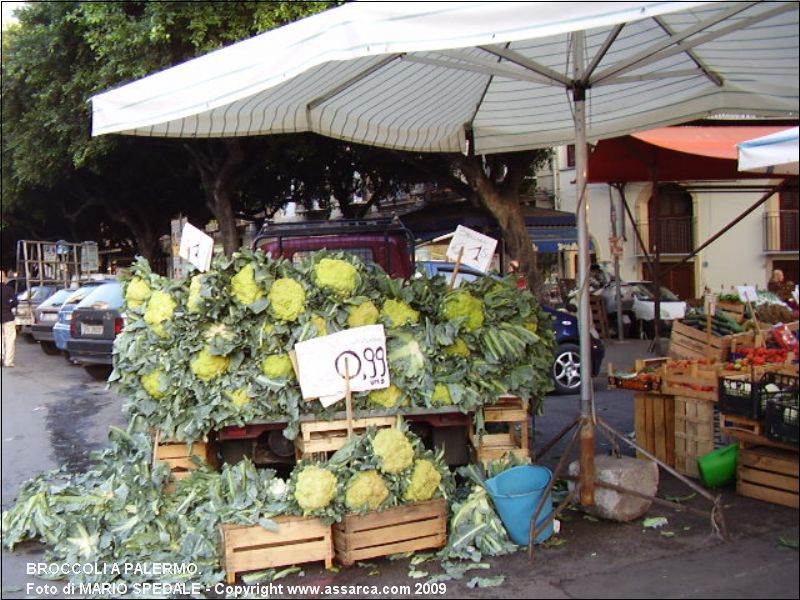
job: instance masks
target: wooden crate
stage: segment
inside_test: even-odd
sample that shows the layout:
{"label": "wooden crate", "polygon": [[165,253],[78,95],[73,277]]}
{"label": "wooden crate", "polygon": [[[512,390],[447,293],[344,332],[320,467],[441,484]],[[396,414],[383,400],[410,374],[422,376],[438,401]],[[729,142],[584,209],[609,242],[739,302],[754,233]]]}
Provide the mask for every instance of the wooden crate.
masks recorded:
{"label": "wooden crate", "polygon": [[766,447],[755,447],[748,449],[740,449],[737,473],[737,492],[741,495],[794,508],[799,508],[798,463],[798,456],[797,452]]}
{"label": "wooden crate", "polygon": [[763,421],[758,421],[735,415],[720,414],[720,428],[722,433],[729,436],[734,437],[741,433],[745,433],[755,436],[764,436],[764,425]]}
{"label": "wooden crate", "polygon": [[[654,455],[664,463],[673,467],[675,463],[675,402],[672,396],[648,393],[648,394],[634,394],[635,418],[635,428],[636,442],[639,447]],[[644,454],[637,451],[637,458],[646,458]]]}
{"label": "wooden crate", "polygon": [[499,397],[495,405],[484,406],[482,410],[485,423],[505,423],[509,431],[501,433],[489,433],[479,436],[475,430],[474,423],[470,425],[469,438],[475,450],[477,460],[481,462],[488,462],[499,459],[510,453],[520,457],[530,459],[528,416],[527,402],[521,398],[512,396]]}
{"label": "wooden crate", "polygon": [[445,499],[437,499],[389,509],[381,512],[373,512],[357,515],[346,515],[340,523],[333,525],[333,540],[336,558],[342,565],[349,566],[358,561],[398,553],[440,548],[446,545],[447,537],[447,505]]}
{"label": "wooden crate", "polygon": [[[300,422],[300,431],[295,440],[295,446],[296,458],[306,460],[313,459],[325,460],[329,452],[334,452],[344,446],[347,441],[348,422],[345,418],[340,420]],[[397,417],[388,417],[368,417],[353,420],[353,435],[363,434],[367,427],[385,428],[395,426]]]}
{"label": "wooden crate", "polygon": [[741,303],[725,301],[717,301],[716,306],[717,309],[723,311],[728,316],[735,320],[738,323],[742,323],[745,319],[745,305]]}
{"label": "wooden crate", "polygon": [[683,397],[675,396],[675,467],[678,472],[697,478],[700,476],[696,459],[714,450],[715,446],[714,425],[715,425],[714,404],[710,402],[689,397]]}
{"label": "wooden crate", "polygon": [[693,360],[688,366],[678,367],[673,363],[669,363],[663,366],[661,379],[662,383],[662,393],[677,396],[694,398],[714,402],[718,400],[719,368],[715,365],[702,365]]}
{"label": "wooden crate", "polygon": [[730,346],[730,341],[727,336],[723,337],[708,335],[704,332],[677,321],[672,324],[669,352],[669,357],[683,359],[691,359],[707,357],[722,361],[727,356]]}
{"label": "wooden crate", "polygon": [[166,462],[170,467],[174,479],[184,479],[190,476],[192,472],[199,467],[191,457],[195,456],[214,468],[218,468],[217,449],[216,443],[212,440],[208,442],[195,442],[191,443],[163,440],[157,433],[154,437],[154,462],[159,461]]}
{"label": "wooden crate", "polygon": [[223,566],[226,572],[226,580],[230,584],[235,582],[237,574],[252,571],[280,567],[309,562],[324,561],[326,568],[332,568],[333,550],[331,525],[324,525],[320,519],[309,517],[283,516],[274,519],[279,528],[278,532],[271,532],[259,525],[246,525],[224,524],[220,525],[223,548]]}

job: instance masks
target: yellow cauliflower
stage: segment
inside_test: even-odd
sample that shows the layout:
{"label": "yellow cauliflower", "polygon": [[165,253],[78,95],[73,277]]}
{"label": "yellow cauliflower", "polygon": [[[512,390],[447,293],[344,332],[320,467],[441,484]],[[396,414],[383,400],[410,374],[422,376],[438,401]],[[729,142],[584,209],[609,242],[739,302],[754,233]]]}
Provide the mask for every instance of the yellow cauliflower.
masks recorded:
{"label": "yellow cauliflower", "polygon": [[317,337],[326,336],[328,333],[327,328],[327,324],[325,320],[322,316],[317,315],[313,315],[311,319],[317,330]]}
{"label": "yellow cauliflower", "polygon": [[449,390],[449,388],[446,384],[438,383],[435,386],[434,391],[432,397],[432,403],[436,405],[453,405],[453,400]]}
{"label": "yellow cauliflower", "polygon": [[210,380],[226,372],[230,363],[230,358],[223,356],[212,355],[207,348],[200,351],[190,365],[192,372],[200,379],[206,381]]}
{"label": "yellow cauliflower", "polygon": [[415,461],[414,469],[411,475],[409,487],[405,491],[404,500],[414,502],[430,500],[436,492],[442,480],[442,476],[431,461],[423,459]]}
{"label": "yellow cauliflower", "polygon": [[381,314],[388,318],[390,327],[396,328],[408,324],[415,324],[419,322],[419,312],[414,309],[406,303],[398,300],[390,299],[384,303]]}
{"label": "yellow cauliflower", "polygon": [[304,468],[297,477],[295,487],[294,496],[299,505],[306,513],[325,508],[332,502],[336,495],[337,479],[333,472],[318,466],[312,465]]}
{"label": "yellow cauliflower", "polygon": [[537,333],[538,331],[538,322],[533,321],[531,322],[525,323],[524,326],[527,330],[533,333]]}
{"label": "yellow cauliflower", "polygon": [[467,317],[463,324],[464,329],[468,331],[473,331],[482,327],[485,318],[484,305],[482,301],[466,291],[449,294],[444,301],[443,314],[446,319],[451,321],[460,318]]}
{"label": "yellow cauliflower", "polygon": [[294,372],[291,360],[288,354],[275,354],[266,357],[262,363],[262,370],[266,376],[272,379],[294,378]]}
{"label": "yellow cauliflower", "polygon": [[327,288],[332,289],[339,297],[349,297],[354,293],[359,281],[359,275],[357,269],[351,264],[345,260],[337,259],[323,258],[314,267],[315,277],[317,285],[321,288]]}
{"label": "yellow cauliflower", "polygon": [[130,281],[127,286],[125,293],[125,298],[128,306],[132,308],[139,308],[144,304],[151,295],[152,291],[147,282],[138,277],[134,277]]}
{"label": "yellow cauliflower", "polygon": [[238,389],[231,392],[226,392],[227,396],[231,399],[232,403],[237,407],[241,407],[246,405],[250,403],[252,399],[247,390],[243,389]]}
{"label": "yellow cauliflower", "polygon": [[241,304],[248,305],[253,304],[264,296],[264,292],[256,282],[254,276],[254,268],[252,264],[247,264],[235,275],[231,278],[231,293]]}
{"label": "yellow cauliflower", "polygon": [[191,312],[198,312],[200,308],[200,304],[201,298],[200,294],[201,290],[203,276],[198,274],[192,277],[190,282],[189,293],[187,301],[187,309]]}
{"label": "yellow cauliflower", "polygon": [[367,301],[357,306],[352,306],[348,308],[348,314],[347,325],[352,328],[357,327],[376,324],[378,321],[379,311],[371,301]]}
{"label": "yellow cauliflower", "polygon": [[372,448],[375,455],[381,459],[380,469],[385,473],[394,474],[400,473],[412,465],[414,456],[414,450],[412,445],[406,436],[400,430],[392,428],[388,428],[379,430],[372,441]]}
{"label": "yellow cauliflower", "polygon": [[389,491],[383,479],[377,471],[373,470],[359,472],[351,480],[345,493],[345,503],[348,508],[353,510],[366,509],[375,510],[389,497]]}
{"label": "yellow cauliflower", "polygon": [[370,391],[368,397],[370,403],[376,405],[386,408],[391,408],[399,405],[403,397],[403,393],[395,384],[391,384],[387,388]]}
{"label": "yellow cauliflower", "polygon": [[161,324],[165,321],[171,319],[177,306],[176,302],[169,293],[162,291],[154,291],[150,297],[144,315],[145,322],[152,326]]}
{"label": "yellow cauliflower", "polygon": [[163,389],[163,379],[164,373],[161,369],[157,369],[149,373],[140,377],[142,385],[149,395],[155,399],[162,399],[165,395]]}
{"label": "yellow cauliflower", "polygon": [[271,287],[269,294],[269,298],[271,305],[271,310],[275,316],[283,320],[292,322],[296,321],[305,309],[305,292],[301,284],[290,278],[282,278],[275,281]]}
{"label": "yellow cauliflower", "polygon": [[454,343],[444,348],[444,353],[447,355],[453,356],[470,357],[471,352],[465,341],[461,338],[457,338]]}

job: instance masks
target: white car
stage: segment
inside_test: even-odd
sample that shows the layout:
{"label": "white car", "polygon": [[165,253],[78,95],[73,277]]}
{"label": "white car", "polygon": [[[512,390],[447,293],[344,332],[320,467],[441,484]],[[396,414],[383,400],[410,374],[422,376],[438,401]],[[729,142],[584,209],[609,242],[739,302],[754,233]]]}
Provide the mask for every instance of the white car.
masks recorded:
{"label": "white car", "polygon": [[[648,328],[652,330],[652,322],[655,318],[655,288],[653,282],[647,281],[621,282],[621,293],[623,316],[626,325],[631,324],[637,325],[635,331]],[[669,289],[661,286],[660,318],[665,325],[669,325],[672,321],[684,318],[687,307],[686,302],[682,301]],[[616,285],[612,282],[604,287],[602,293],[607,314],[613,320],[617,315]]]}

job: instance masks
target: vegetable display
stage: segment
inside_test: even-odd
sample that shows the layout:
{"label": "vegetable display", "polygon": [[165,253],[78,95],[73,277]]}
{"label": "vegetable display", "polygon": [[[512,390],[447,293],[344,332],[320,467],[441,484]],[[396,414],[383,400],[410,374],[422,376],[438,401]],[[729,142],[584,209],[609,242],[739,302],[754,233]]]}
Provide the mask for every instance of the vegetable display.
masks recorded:
{"label": "vegetable display", "polygon": [[353,399],[355,410],[402,412],[405,408],[450,405],[466,413],[504,393],[540,399],[552,387],[548,373],[554,341],[549,318],[531,294],[503,281],[486,277],[451,291],[444,277],[399,280],[351,255],[321,251],[296,264],[244,249],[230,257],[216,256],[209,271],[173,281],[152,273],[144,259],[134,265],[125,289],[128,325],[115,341],[113,382],[125,398],[125,413],[158,427],[166,438],[182,441],[200,440],[222,427],[263,420],[287,421],[286,438],[294,438],[302,414],[313,414],[321,419],[330,418],[338,407],[324,408],[319,402],[303,400],[288,354],[297,342],[359,326],[380,323],[386,327],[388,363],[392,386],[386,390],[356,393]]}

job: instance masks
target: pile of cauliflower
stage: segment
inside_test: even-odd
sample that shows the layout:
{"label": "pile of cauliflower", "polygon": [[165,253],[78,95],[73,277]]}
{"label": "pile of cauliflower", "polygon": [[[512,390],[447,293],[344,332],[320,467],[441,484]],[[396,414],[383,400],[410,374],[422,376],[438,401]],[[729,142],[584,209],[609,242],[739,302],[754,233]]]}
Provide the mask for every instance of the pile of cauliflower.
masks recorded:
{"label": "pile of cauliflower", "polygon": [[[364,325],[383,324],[387,335],[387,359],[391,382],[388,389],[354,394],[355,410],[402,413],[405,408],[451,406],[466,413],[504,393],[541,398],[551,385],[548,371],[554,341],[548,318],[531,294],[490,276],[451,291],[445,278],[414,277],[409,281],[394,279],[353,255],[321,251],[296,264],[283,259],[272,259],[259,251],[242,250],[230,257],[216,256],[209,271],[174,280],[155,275],[143,259],[135,264],[125,287],[127,326],[115,342],[113,381],[126,399],[125,412],[160,428],[164,436],[179,440],[198,440],[223,427],[261,420],[280,420],[290,423],[284,432],[290,439],[296,435],[300,415],[311,413],[324,420],[342,407],[323,408],[320,403],[303,401],[289,354],[297,342]],[[359,489],[379,488],[374,477],[362,477]]]}
{"label": "pile of cauliflower", "polygon": [[420,440],[401,423],[396,427],[379,429],[369,428],[365,434],[355,437],[341,450],[324,463],[298,463],[289,480],[287,498],[290,514],[316,516],[332,521],[338,521],[344,514],[377,511],[399,505],[450,496],[455,488],[453,477],[443,460],[442,454],[426,450]]}

